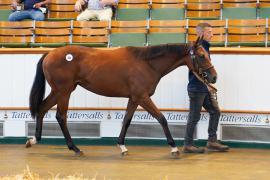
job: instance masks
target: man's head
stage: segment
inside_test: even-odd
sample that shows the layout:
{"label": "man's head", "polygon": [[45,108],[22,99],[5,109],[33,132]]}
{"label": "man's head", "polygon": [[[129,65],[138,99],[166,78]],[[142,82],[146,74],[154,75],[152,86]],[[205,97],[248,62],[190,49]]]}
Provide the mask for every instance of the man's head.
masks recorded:
{"label": "man's head", "polygon": [[196,28],[197,35],[198,37],[202,37],[203,35],[203,39],[209,42],[213,36],[212,32],[212,28],[210,24],[206,23],[199,23]]}

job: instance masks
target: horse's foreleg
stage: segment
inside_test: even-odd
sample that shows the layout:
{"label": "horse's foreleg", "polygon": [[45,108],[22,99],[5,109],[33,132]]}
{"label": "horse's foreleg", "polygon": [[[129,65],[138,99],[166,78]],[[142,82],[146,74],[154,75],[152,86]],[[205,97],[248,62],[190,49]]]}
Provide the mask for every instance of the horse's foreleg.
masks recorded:
{"label": "horse's foreleg", "polygon": [[57,103],[57,109],[56,118],[59,124],[65,138],[67,145],[69,149],[69,150],[73,150],[77,156],[79,156],[83,155],[83,153],[80,149],[75,146],[70,135],[69,131],[67,127],[67,113],[69,100],[70,94],[66,95],[62,95],[62,96],[58,98]]}
{"label": "horse's foreleg", "polygon": [[140,102],[139,104],[155,118],[156,118],[161,125],[165,134],[165,135],[167,139],[168,144],[170,145],[172,149],[171,150],[172,155],[177,156],[179,155],[179,151],[178,148],[177,148],[172,136],[168,127],[168,124],[166,118],[164,116],[158,109],[155,105],[150,98],[151,97],[144,97]]}
{"label": "horse's foreleg", "polygon": [[128,151],[124,144],[126,133],[132,119],[134,113],[138,105],[138,104],[133,101],[130,99],[129,99],[126,112],[123,122],[122,128],[118,139],[118,144],[121,150],[121,154],[124,155],[126,155]]}
{"label": "horse's foreleg", "polygon": [[54,93],[52,91],[42,103],[40,107],[40,109],[36,119],[36,130],[35,135],[34,137],[27,140],[26,144],[26,148],[30,147],[35,144],[39,141],[41,140],[42,129],[43,119],[45,115],[51,107],[52,108],[56,103],[56,97]]}

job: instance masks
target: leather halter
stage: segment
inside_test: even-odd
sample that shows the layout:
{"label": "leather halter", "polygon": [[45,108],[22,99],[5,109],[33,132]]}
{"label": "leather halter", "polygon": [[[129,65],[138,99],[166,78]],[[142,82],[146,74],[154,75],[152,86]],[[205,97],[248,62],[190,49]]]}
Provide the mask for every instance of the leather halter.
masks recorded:
{"label": "leather halter", "polygon": [[200,67],[199,64],[198,60],[197,59],[195,53],[194,55],[194,51],[192,47],[189,51],[193,66],[194,70],[195,71],[199,74],[203,76],[201,77],[204,77],[203,72],[204,71],[208,70],[212,68],[214,68],[214,66],[212,65],[208,67],[204,68]]}
{"label": "leather halter", "polygon": [[212,84],[208,82],[206,78],[208,76],[204,74],[204,71],[208,70],[212,68],[214,68],[214,66],[212,65],[208,67],[204,68],[200,67],[197,59],[195,54],[194,53],[193,47],[191,47],[189,51],[189,52],[191,59],[193,67],[193,71],[192,69],[193,74],[197,77],[197,79],[204,83],[207,87],[209,91],[210,92],[215,93],[217,92],[217,88]]}

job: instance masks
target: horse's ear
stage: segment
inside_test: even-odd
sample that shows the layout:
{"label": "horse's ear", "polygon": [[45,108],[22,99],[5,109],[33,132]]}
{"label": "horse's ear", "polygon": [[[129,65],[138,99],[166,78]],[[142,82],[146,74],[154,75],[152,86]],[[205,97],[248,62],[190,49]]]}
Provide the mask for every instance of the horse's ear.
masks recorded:
{"label": "horse's ear", "polygon": [[201,38],[199,37],[198,37],[194,44],[194,46],[198,46],[197,45],[199,42]]}
{"label": "horse's ear", "polygon": [[203,41],[204,37],[204,35],[200,36],[199,44],[200,43]]}

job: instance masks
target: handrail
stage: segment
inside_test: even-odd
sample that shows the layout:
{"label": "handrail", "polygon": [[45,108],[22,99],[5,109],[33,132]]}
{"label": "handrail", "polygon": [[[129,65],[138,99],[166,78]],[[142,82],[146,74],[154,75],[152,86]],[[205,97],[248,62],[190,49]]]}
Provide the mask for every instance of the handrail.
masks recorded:
{"label": "handrail", "polygon": [[[259,54],[264,55],[269,54],[270,56],[270,48],[262,47],[240,47],[242,48],[234,47],[212,47],[211,49],[210,47],[211,54],[240,54],[257,55]],[[54,49],[55,48],[0,48],[0,54],[43,54],[48,52]],[[112,49],[115,49],[115,47],[111,47],[113,48],[101,48],[104,49],[108,50]]]}

